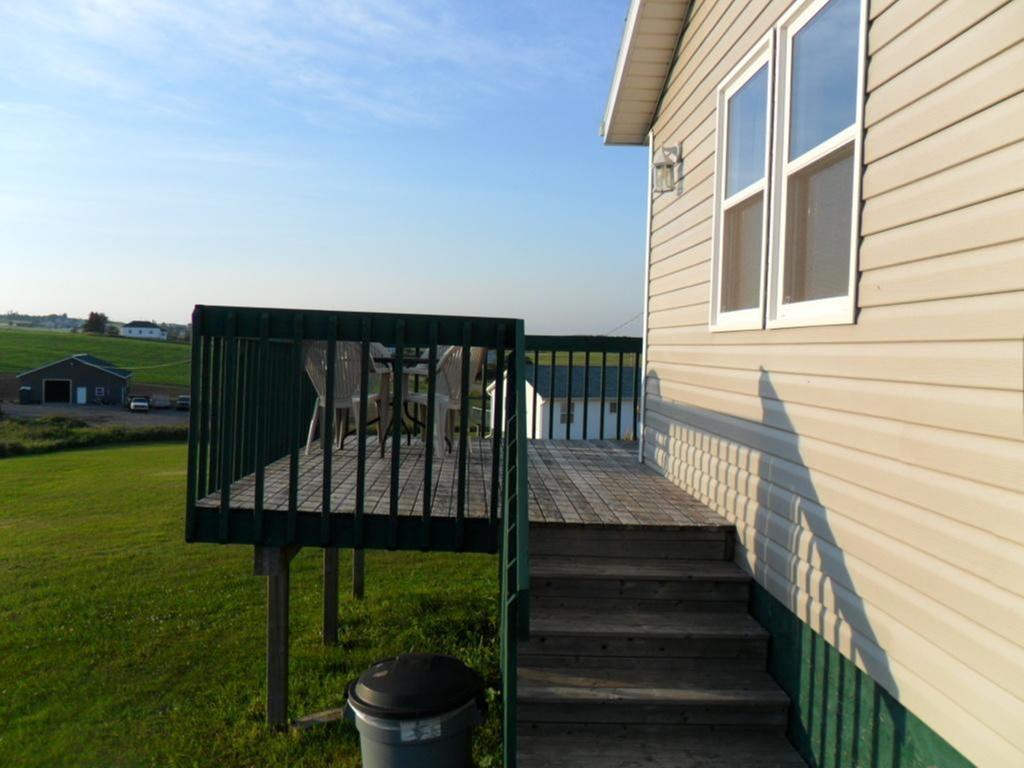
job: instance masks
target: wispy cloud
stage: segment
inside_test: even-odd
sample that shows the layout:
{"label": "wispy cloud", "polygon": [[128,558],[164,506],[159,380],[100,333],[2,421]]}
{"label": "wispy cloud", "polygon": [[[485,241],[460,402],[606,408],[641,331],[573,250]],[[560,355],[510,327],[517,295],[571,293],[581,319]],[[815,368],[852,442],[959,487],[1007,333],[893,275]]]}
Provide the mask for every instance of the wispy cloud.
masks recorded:
{"label": "wispy cloud", "polygon": [[[262,87],[302,115],[338,109],[390,123],[437,123],[463,108],[463,100],[472,92],[523,87],[540,79],[572,79],[588,74],[592,59],[566,38],[557,10],[525,3],[515,11],[481,12],[476,3],[453,4],[452,0],[227,0],[187,3],[160,0],[57,0],[49,4],[13,3],[0,6],[0,40],[12,53],[0,74],[13,82],[34,70],[66,85],[171,116],[187,117],[191,112],[216,108],[180,96],[189,86],[221,83],[223,88]],[[509,24],[502,24],[502,13],[508,13]]]}

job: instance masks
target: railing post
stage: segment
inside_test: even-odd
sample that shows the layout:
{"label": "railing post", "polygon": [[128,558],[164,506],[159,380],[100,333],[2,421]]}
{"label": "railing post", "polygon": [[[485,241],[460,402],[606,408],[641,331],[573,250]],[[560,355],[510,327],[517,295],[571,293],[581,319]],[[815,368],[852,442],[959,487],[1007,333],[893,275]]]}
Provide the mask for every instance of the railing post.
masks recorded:
{"label": "railing post", "polygon": [[192,321],[190,388],[192,402],[189,415],[187,473],[186,532],[185,536],[187,543],[195,540],[196,518],[195,504],[197,500],[199,448],[199,413],[198,406],[201,396],[200,383],[203,370],[201,366],[202,324],[202,310],[198,306],[193,310]]}
{"label": "railing post", "polygon": [[218,466],[221,460],[221,416],[223,393],[223,375],[224,341],[222,337],[211,337],[210,342],[212,346],[211,355],[212,359],[210,376],[209,441],[210,451],[208,471],[208,493],[219,489],[220,483]]}
{"label": "railing post", "polygon": [[498,328],[495,349],[495,376],[494,387],[495,393],[494,421],[491,435],[492,451],[490,499],[490,519],[494,532],[496,549],[500,549],[501,544],[498,537],[498,524],[499,494],[502,487],[500,476],[504,468],[501,460],[506,412],[505,404],[506,378],[506,326],[502,323]]}
{"label": "railing post", "polygon": [[462,550],[464,539],[464,531],[465,509],[467,501],[467,483],[469,444],[470,416],[469,389],[471,346],[470,347],[471,331],[470,322],[465,322],[462,327],[461,375],[460,393],[459,432],[458,445],[456,525],[456,549]]}
{"label": "railing post", "polygon": [[503,517],[501,619],[501,653],[503,685],[503,753],[505,766],[515,766],[517,757],[517,701],[518,641],[527,639],[529,634],[529,565],[528,536],[529,532],[525,409],[526,405],[524,370],[525,364],[525,340],[522,321],[517,321],[511,361],[509,388],[507,394],[505,446],[505,475]]}
{"label": "railing post", "polygon": [[428,341],[427,395],[425,433],[423,437],[424,443],[424,481],[423,488],[421,545],[425,550],[430,547],[432,502],[434,488],[433,481],[433,471],[435,434],[436,382],[438,324],[433,320],[429,326]]}
{"label": "railing post", "polygon": [[616,381],[617,388],[616,391],[616,440],[622,440],[621,430],[622,426],[622,405],[623,383],[623,361],[625,353],[620,351],[618,357],[618,363]]}
{"label": "railing post", "polygon": [[518,637],[524,641],[529,638],[529,527],[528,504],[528,462],[525,417],[525,382],[523,362],[525,358],[525,338],[523,321],[516,321],[516,327],[514,359],[516,363],[515,382],[515,449],[516,510],[515,529],[517,538],[516,547],[516,558],[518,601]]}
{"label": "railing post", "polygon": [[[360,390],[357,456],[356,501],[353,524],[353,538],[356,553],[361,553],[363,544],[363,519],[365,499],[366,450],[369,392],[369,381],[371,322],[367,317],[361,321],[361,347]],[[378,442],[383,443],[383,423],[378,418]],[[380,404],[378,400],[378,417],[381,413]],[[379,397],[384,397],[386,393],[380,393]],[[353,573],[353,586],[355,582]]]}
{"label": "railing post", "polygon": [[538,438],[537,428],[538,406],[539,372],[539,365],[540,351],[535,349],[533,352],[533,378],[532,387],[533,391],[531,419],[529,438],[534,439]]}
{"label": "railing post", "polygon": [[548,427],[548,440],[553,439],[555,400],[555,380],[554,376],[555,368],[556,353],[555,349],[551,349],[549,353],[549,372],[548,376],[549,388],[549,404]]}
{"label": "railing post", "polygon": [[289,450],[287,540],[289,544],[294,543],[297,535],[298,511],[299,458],[299,446],[302,436],[302,407],[301,400],[304,371],[304,356],[303,345],[305,328],[303,316],[300,312],[293,319],[293,331],[290,370],[288,377],[289,386],[288,431]]}
{"label": "railing post", "polygon": [[398,319],[395,323],[395,351],[392,372],[392,396],[393,400],[391,408],[392,429],[391,446],[391,483],[390,487],[388,545],[389,549],[396,549],[398,542],[398,529],[400,466],[401,433],[403,418],[402,395],[403,391],[404,319]]}
{"label": "railing post", "polygon": [[582,427],[582,440],[589,440],[588,426],[590,389],[589,385],[590,371],[590,353],[588,349],[584,354],[585,359],[584,364],[583,410]]}
{"label": "railing post", "polygon": [[221,476],[220,499],[219,530],[218,534],[220,542],[225,543],[229,540],[231,511],[230,504],[231,486],[234,479],[233,464],[233,450],[235,439],[234,413],[236,401],[236,373],[237,361],[236,316],[234,312],[229,312],[227,316],[227,333],[224,343],[227,347],[226,352],[224,392],[221,413],[221,440],[222,458],[218,468]]}
{"label": "railing post", "polygon": [[260,333],[256,379],[256,442],[254,454],[255,467],[253,536],[256,543],[261,543],[264,539],[264,513],[265,467],[269,437],[269,372],[270,366],[269,315],[263,312],[260,317],[259,327]]}
{"label": "railing post", "polygon": [[[199,381],[199,393],[198,406],[194,394],[190,409],[190,413],[197,408],[199,418],[197,484],[199,496],[205,496],[210,492],[211,480],[208,473],[209,467],[211,441],[210,436],[210,414],[212,395],[211,351],[213,344],[213,339],[206,337],[202,337],[201,374]],[[195,324],[192,329],[194,337],[197,332]]]}
{"label": "railing post", "polygon": [[641,437],[638,433],[639,412],[641,400],[641,387],[640,383],[642,359],[641,352],[637,352],[634,356],[633,376],[632,421],[632,430],[634,439],[640,442]]}
{"label": "railing post", "polygon": [[568,354],[567,386],[566,391],[565,420],[565,438],[567,441],[571,439],[571,435],[574,418],[572,393],[573,381],[573,352],[571,349]]}
{"label": "railing post", "polygon": [[331,506],[333,475],[332,467],[335,436],[335,417],[336,413],[335,388],[337,372],[337,318],[332,316],[328,318],[327,329],[326,358],[326,376],[323,419],[321,421],[322,459],[322,490],[320,528],[320,543],[325,546],[330,542]]}

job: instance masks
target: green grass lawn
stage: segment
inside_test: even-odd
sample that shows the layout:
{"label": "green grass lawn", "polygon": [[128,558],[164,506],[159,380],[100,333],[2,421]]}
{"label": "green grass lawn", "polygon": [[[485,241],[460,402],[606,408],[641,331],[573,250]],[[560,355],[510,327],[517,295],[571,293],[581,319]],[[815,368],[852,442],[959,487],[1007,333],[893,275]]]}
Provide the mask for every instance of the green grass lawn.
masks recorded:
{"label": "green grass lawn", "polygon": [[[7,766],[358,766],[358,746],[354,728],[342,722],[304,733],[271,734],[263,727],[265,579],[252,576],[252,548],[183,543],[184,446],[141,444],[0,460],[0,732],[0,764]],[[367,552],[365,601],[348,598],[350,559],[342,554],[341,646],[327,649],[320,644],[320,550],[302,550],[292,563],[291,717],[342,705],[344,685],[374,660],[405,651],[438,651],[458,655],[483,674],[490,685],[491,714],[475,741],[479,765],[500,765],[497,685],[497,568],[493,556]]]}
{"label": "green grass lawn", "polygon": [[0,373],[20,373],[76,353],[87,352],[132,371],[134,383],[164,384],[185,387],[189,386],[189,370],[190,348],[188,344],[131,339],[54,331],[12,329],[0,328]]}

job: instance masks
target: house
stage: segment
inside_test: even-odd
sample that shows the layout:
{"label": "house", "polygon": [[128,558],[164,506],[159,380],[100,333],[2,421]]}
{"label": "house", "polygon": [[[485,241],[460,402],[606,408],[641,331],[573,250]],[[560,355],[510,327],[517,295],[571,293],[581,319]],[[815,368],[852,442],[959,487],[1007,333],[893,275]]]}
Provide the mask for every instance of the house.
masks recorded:
{"label": "house", "polygon": [[[623,370],[621,393],[618,386],[619,370],[617,366],[574,366],[571,370],[571,391],[570,386],[570,366],[563,364],[528,364],[524,372],[526,391],[526,434],[529,439],[634,439],[634,381],[632,368]],[[488,387],[491,415],[500,412],[495,403],[495,387],[492,382]]]}
{"label": "house", "polygon": [[[1021,380],[1024,289],[1024,2],[917,2],[913,0],[753,0],[746,2],[631,0],[603,124],[606,144],[647,146],[650,173],[648,202],[641,451],[643,461],[734,524],[738,534],[735,560],[755,579],[754,615],[774,635],[769,668],[792,698],[789,738],[813,764],[864,765],[879,734],[893,755],[917,755],[924,765],[1024,766],[1024,454]],[[851,737],[861,749],[860,759],[832,749]]]}
{"label": "house", "polygon": [[167,332],[157,324],[147,321],[139,321],[135,320],[123,325],[120,329],[120,336],[131,338],[167,340]]}
{"label": "house", "polygon": [[41,404],[124,404],[127,400],[131,373],[95,356],[85,353],[79,353],[17,375],[22,402]]}
{"label": "house", "polygon": [[[639,440],[527,440],[536,411],[527,397],[528,356],[623,355],[610,338],[528,336],[522,319],[198,305],[193,315],[192,381],[185,525],[186,541],[254,546],[254,573],[267,578],[266,717],[273,728],[288,725],[289,563],[299,548],[323,548],[323,642],[337,642],[338,548],[354,549],[352,586],[363,583],[363,549],[497,553],[504,765],[944,766],[1024,765],[1024,431],[1021,384],[1024,253],[1024,2],[946,0],[631,0],[604,123],[607,143],[648,146],[649,202]],[[447,450],[435,450],[433,418],[408,433],[379,407],[401,408],[403,366],[422,362],[396,353],[388,397],[359,400],[355,441],[331,450],[336,421],[324,419],[322,446],[303,451],[304,427],[318,398],[302,375],[303,349],[309,344],[358,344],[367,363],[374,343],[394,350],[482,347],[494,352],[493,430],[480,429],[463,397],[458,437]],[[387,431],[379,444],[368,439],[373,419]],[[340,373],[328,354],[324,380]],[[565,402],[577,392],[566,372]]]}

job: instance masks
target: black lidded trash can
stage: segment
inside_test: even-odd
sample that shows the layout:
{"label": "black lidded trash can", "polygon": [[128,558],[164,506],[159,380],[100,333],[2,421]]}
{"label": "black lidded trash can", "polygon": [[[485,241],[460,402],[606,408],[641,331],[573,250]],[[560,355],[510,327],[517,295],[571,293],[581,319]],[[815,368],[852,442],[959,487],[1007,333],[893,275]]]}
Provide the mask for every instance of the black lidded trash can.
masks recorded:
{"label": "black lidded trash can", "polygon": [[372,664],[347,690],[346,718],[355,723],[360,735],[363,768],[463,768],[471,765],[471,730],[483,721],[485,713],[484,683],[481,677],[458,659],[440,654],[405,654]]}

